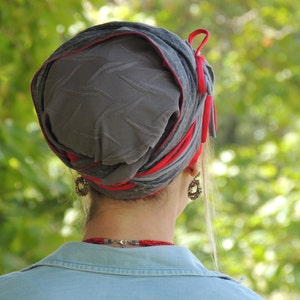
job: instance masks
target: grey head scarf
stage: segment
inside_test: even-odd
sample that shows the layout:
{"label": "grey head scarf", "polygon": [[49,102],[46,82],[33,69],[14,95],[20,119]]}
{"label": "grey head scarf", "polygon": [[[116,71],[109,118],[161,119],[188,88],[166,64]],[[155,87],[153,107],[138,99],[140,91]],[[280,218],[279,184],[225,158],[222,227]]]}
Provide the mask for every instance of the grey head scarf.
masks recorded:
{"label": "grey head scarf", "polygon": [[[111,22],[92,27],[80,33],[57,49],[46,61],[34,76],[31,87],[32,96],[42,130],[47,142],[56,155],[69,167],[76,170],[98,191],[115,199],[137,199],[152,195],[164,188],[200,153],[201,144],[206,140],[207,132],[215,137],[215,122],[214,105],[212,99],[214,77],[212,69],[202,55],[198,57],[190,44],[168,30],[139,23],[123,22]],[[197,58],[201,58],[201,66],[197,62]],[[199,79],[203,84],[200,89]]]}

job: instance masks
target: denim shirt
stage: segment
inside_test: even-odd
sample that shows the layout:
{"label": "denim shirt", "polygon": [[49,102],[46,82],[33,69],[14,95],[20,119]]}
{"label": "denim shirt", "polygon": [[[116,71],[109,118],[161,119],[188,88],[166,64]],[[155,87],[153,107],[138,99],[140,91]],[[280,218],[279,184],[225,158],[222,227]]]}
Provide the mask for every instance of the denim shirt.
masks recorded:
{"label": "denim shirt", "polygon": [[217,272],[207,270],[188,249],[178,246],[159,246],[139,248],[115,248],[102,245],[97,245],[80,242],[66,243],[55,252],[39,262],[23,270],[5,275],[0,277],[0,300],[7,300],[64,299],[62,300],[101,299],[186,299],[190,300],[197,299],[247,300],[262,299],[261,297],[228,276]]}

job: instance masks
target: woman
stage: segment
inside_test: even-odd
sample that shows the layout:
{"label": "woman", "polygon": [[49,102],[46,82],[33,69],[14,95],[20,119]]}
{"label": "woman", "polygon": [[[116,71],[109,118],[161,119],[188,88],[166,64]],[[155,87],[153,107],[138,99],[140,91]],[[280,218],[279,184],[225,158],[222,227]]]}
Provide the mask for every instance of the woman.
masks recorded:
{"label": "woman", "polygon": [[[215,136],[215,113],[212,95],[214,78],[212,69],[200,52],[209,35],[206,30],[201,29],[191,33],[188,43],[167,30],[137,23],[121,22],[112,22],[87,29],[65,43],[53,53],[36,74],[32,82],[32,96],[42,130],[49,145],[54,152],[65,164],[79,173],[76,183],[76,192],[82,196],[89,195],[91,201],[83,241],[65,244],[54,253],[41,261],[21,271],[1,277],[0,282],[1,299],[205,299],[262,299],[257,295],[226,275],[207,270],[187,249],[173,245],[175,221],[190,200],[198,198],[201,192],[198,179],[202,146],[206,142],[208,135]],[[195,52],[190,45],[196,35],[204,35],[203,41]]]}

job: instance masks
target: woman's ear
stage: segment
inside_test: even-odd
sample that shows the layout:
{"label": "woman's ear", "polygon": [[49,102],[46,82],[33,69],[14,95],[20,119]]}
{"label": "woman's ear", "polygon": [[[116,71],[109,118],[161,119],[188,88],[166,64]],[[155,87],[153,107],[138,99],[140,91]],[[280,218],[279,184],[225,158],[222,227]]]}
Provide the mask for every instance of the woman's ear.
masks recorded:
{"label": "woman's ear", "polygon": [[199,148],[194,155],[189,164],[184,170],[186,172],[194,178],[195,176],[199,174],[200,170],[200,157],[202,152],[203,144],[200,144]]}
{"label": "woman's ear", "polygon": [[197,163],[191,164],[184,169],[184,172],[188,174],[194,178],[198,173],[199,175],[200,169],[200,167],[199,162],[195,162]]}

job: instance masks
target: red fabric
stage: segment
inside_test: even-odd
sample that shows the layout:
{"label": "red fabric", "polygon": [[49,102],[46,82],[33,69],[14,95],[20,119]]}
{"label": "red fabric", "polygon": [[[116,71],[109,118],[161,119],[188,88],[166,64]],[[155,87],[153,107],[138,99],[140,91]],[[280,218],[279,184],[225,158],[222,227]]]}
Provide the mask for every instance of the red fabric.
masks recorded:
{"label": "red fabric", "polygon": [[205,61],[205,57],[203,56],[196,56],[195,58],[197,66],[198,84],[198,90],[200,94],[205,94],[206,92],[206,85],[204,73],[203,65]]}
{"label": "red fabric", "polygon": [[127,181],[123,182],[108,186],[103,184],[101,184],[101,182],[99,178],[97,178],[84,174],[82,174],[83,177],[88,180],[95,183],[97,185],[105,189],[112,191],[119,191],[131,189],[135,187],[136,187],[136,185]]}
{"label": "red fabric", "polygon": [[189,166],[193,166],[197,163],[202,151],[202,145],[201,143],[199,148],[192,159],[189,164]]}
{"label": "red fabric", "polygon": [[199,35],[204,34],[205,36],[200,44],[197,48],[195,52],[195,58],[197,67],[198,81],[198,89],[200,94],[205,94],[206,92],[206,81],[205,81],[203,65],[205,61],[205,57],[200,54],[202,49],[206,43],[209,38],[210,34],[207,30],[203,29],[199,29],[192,32],[189,36],[188,41],[191,45],[192,44],[195,37]]}
{"label": "red fabric", "polygon": [[74,155],[74,154],[70,152],[66,152],[67,157],[69,158],[70,162],[75,162],[79,160],[79,158]]}
{"label": "red fabric", "polygon": [[210,36],[210,32],[205,29],[198,29],[194,31],[189,35],[188,40],[189,44],[193,45],[192,44],[195,37],[201,34],[204,34],[205,36],[201,43],[200,44],[197,48],[196,53],[197,57],[200,53],[200,52],[208,40]]}
{"label": "red fabric", "polygon": [[205,102],[204,113],[203,111],[202,129],[202,143],[206,142],[208,135],[209,130],[209,126],[211,110],[212,100],[213,100],[212,95],[207,95]]}

